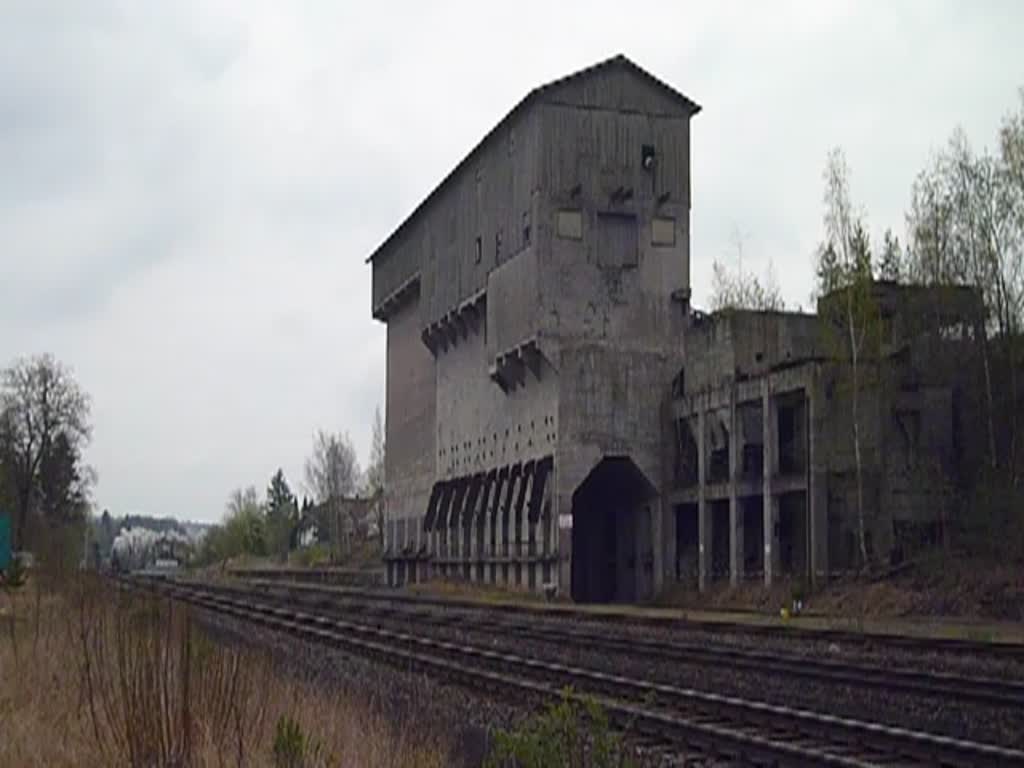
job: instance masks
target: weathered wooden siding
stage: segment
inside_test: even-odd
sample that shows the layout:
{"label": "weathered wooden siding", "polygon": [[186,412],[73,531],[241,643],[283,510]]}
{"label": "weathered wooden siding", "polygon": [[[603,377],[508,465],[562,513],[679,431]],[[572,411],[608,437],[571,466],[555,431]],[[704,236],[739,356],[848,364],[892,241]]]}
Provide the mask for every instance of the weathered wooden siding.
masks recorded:
{"label": "weathered wooden siding", "polygon": [[[374,259],[374,307],[419,270],[421,280],[421,323],[425,326],[441,318],[463,301],[483,289],[489,272],[525,247],[524,226],[529,226],[532,239],[536,214],[534,206],[538,161],[538,121],[533,113],[526,112],[504,127],[465,164],[408,227],[399,239]],[[481,243],[477,260],[477,238]]]}
{"label": "weathered wooden siding", "polygon": [[548,103],[558,103],[589,108],[596,108],[621,112],[637,112],[651,115],[689,118],[695,110],[682,103],[667,89],[627,67],[607,67],[547,88],[544,94],[544,101]]}
{"label": "weathered wooden siding", "polygon": [[417,518],[423,515],[435,471],[435,433],[436,379],[434,360],[420,338],[418,303],[414,300],[402,307],[389,319],[387,331],[386,381],[386,443],[387,511],[389,519]]}

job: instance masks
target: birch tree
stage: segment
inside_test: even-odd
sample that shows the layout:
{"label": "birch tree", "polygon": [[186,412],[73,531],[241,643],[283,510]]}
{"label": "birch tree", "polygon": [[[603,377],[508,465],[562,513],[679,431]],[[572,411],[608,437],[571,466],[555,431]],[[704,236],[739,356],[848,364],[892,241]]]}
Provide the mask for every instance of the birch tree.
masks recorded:
{"label": "birch tree", "polygon": [[862,564],[867,565],[869,558],[867,545],[863,462],[862,389],[865,383],[866,370],[876,360],[879,337],[880,321],[878,308],[873,296],[872,265],[870,244],[861,213],[853,205],[849,187],[849,171],[843,152],[834,148],[828,155],[824,176],[824,219],[825,239],[818,251],[816,269],[818,295],[823,299],[820,305],[836,351],[849,367],[852,437],[855,465],[858,531],[858,545]]}

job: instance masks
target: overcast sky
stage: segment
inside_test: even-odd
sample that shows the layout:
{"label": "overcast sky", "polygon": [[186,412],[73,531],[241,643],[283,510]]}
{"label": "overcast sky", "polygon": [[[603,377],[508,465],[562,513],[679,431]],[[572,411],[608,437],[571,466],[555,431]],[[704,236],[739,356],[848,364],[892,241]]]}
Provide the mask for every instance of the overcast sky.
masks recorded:
{"label": "overcast sky", "polygon": [[707,299],[712,261],[734,255],[738,233],[745,267],[760,271],[772,260],[788,302],[808,304],[811,256],[821,231],[821,172],[829,146],[842,145],[853,171],[853,192],[877,238],[889,226],[902,236],[911,180],[959,124],[978,147],[993,144],[1001,117],[1016,104],[1024,78],[1024,2],[699,3],[547,2],[384,3],[176,0],[0,0],[0,364],[47,350],[71,366],[93,400],[94,438],[86,458],[99,472],[96,502],[116,514],[135,512],[214,521],[232,488],[251,483],[262,489],[278,465],[298,487],[315,428],[349,431],[365,462],[374,406],[383,401],[385,331],[370,318],[368,254],[504,114],[534,86],[621,52],[704,106],[693,125],[692,279],[697,304]]}

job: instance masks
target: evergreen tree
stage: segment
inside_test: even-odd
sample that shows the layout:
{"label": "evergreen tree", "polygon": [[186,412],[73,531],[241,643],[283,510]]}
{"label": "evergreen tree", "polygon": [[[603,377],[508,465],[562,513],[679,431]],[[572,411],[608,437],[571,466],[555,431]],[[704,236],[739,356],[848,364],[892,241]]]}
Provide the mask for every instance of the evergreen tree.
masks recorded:
{"label": "evergreen tree", "polygon": [[293,544],[298,523],[298,508],[297,501],[288,484],[282,469],[279,468],[272,478],[267,490],[267,504],[266,508],[268,543],[272,554],[284,559]]}
{"label": "evergreen tree", "polygon": [[886,229],[883,238],[882,250],[878,267],[878,275],[881,280],[899,281],[903,278],[904,268],[904,262],[903,253],[898,238],[893,235],[891,229]]}

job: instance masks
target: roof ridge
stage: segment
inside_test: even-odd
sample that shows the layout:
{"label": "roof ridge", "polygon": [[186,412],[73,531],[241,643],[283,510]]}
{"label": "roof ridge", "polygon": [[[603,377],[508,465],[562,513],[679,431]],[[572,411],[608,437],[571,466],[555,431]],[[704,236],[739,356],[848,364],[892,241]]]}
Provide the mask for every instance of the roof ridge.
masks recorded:
{"label": "roof ridge", "polygon": [[691,116],[697,114],[701,109],[700,105],[637,64],[621,52],[610,57],[535,87],[531,90],[490,130],[481,139],[402,221],[380,245],[365,259],[365,263],[370,263],[406,229],[409,225],[459,172],[492,138],[505,125],[516,115],[544,94],[566,84],[612,66],[621,66],[638,75],[665,92],[671,97],[684,103],[691,111]]}

